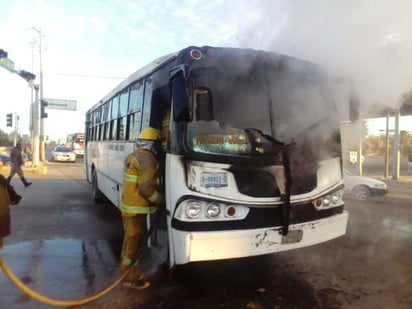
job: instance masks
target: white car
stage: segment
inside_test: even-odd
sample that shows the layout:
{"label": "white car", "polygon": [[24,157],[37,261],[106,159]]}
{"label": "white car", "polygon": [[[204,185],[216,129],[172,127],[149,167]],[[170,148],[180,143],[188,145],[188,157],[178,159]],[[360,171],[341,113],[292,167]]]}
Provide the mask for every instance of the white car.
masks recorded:
{"label": "white car", "polygon": [[376,179],[368,177],[362,176],[349,175],[345,175],[344,178],[345,192],[351,195],[359,200],[366,200],[372,197],[378,196],[382,196],[387,195],[388,191],[386,183]]}
{"label": "white car", "polygon": [[64,146],[58,145],[53,149],[51,157],[51,161],[59,161],[70,162],[75,163],[76,159],[76,155],[71,148]]}

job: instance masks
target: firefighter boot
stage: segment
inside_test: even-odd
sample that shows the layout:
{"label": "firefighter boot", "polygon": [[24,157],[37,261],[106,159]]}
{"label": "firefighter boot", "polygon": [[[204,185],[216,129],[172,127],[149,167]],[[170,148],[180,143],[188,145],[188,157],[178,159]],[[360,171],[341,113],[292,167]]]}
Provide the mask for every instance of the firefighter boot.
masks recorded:
{"label": "firefighter boot", "polygon": [[21,181],[22,181],[25,187],[27,187],[31,185],[32,183],[33,182],[29,182],[24,178],[26,177],[21,177]]}
{"label": "firefighter boot", "polygon": [[[138,272],[138,268],[136,265],[130,266],[121,265],[121,271],[122,273],[127,270],[129,271],[129,273],[124,280],[123,286],[126,288],[135,289],[139,289],[137,290],[144,289],[150,287],[150,282],[146,280],[145,279],[144,275]],[[132,268],[128,270],[129,267]]]}

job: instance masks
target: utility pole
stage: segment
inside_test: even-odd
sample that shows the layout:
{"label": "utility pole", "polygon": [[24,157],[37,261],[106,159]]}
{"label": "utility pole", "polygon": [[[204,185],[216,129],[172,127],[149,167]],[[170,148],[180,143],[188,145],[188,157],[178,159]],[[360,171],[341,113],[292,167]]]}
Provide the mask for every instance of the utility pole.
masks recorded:
{"label": "utility pole", "polygon": [[38,166],[39,162],[39,85],[34,83],[33,87],[35,91],[35,101],[33,105],[33,140],[32,159],[32,166],[34,167]]}
{"label": "utility pole", "polygon": [[400,110],[396,110],[395,113],[395,124],[393,140],[393,161],[392,174],[392,178],[393,180],[397,180],[399,179],[400,171]]}
{"label": "utility pole", "polygon": [[386,130],[385,141],[386,139],[385,146],[385,166],[384,177],[387,178],[388,178],[389,172],[389,120],[390,114],[388,108],[386,111]]}
{"label": "utility pole", "polygon": [[13,146],[15,147],[17,143],[17,138],[19,134],[19,124],[18,126],[19,119],[19,115],[18,117],[17,113],[14,113],[15,124],[13,138]]}
{"label": "utility pole", "polygon": [[[37,109],[38,110],[39,104],[39,102],[42,102],[44,98],[44,93],[43,89],[44,85],[43,74],[42,52],[43,54],[42,45],[42,32],[33,26],[32,29],[38,33],[39,35],[39,74],[39,100],[41,101],[35,100],[38,104]],[[44,133],[44,120],[41,116],[40,121],[40,150],[39,148],[40,156],[40,161],[44,161],[45,159],[45,154]]]}
{"label": "utility pole", "polygon": [[363,169],[362,154],[362,150],[363,132],[363,126],[362,117],[361,117],[358,119],[359,123],[359,136],[357,156],[358,170],[358,175],[361,176],[363,175]]}

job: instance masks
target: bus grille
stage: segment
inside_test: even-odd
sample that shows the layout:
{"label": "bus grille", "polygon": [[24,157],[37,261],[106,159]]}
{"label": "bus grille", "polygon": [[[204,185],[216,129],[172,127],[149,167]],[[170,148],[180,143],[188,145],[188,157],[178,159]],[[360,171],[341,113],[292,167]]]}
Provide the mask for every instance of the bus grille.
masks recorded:
{"label": "bus grille", "polygon": [[[275,178],[272,174],[262,169],[246,167],[239,167],[237,166],[230,169],[234,176],[240,193],[253,197],[279,197],[280,195]],[[317,186],[317,176],[315,168],[308,168],[307,166],[303,168],[296,166],[291,167],[292,176],[291,195],[303,194],[311,191]]]}

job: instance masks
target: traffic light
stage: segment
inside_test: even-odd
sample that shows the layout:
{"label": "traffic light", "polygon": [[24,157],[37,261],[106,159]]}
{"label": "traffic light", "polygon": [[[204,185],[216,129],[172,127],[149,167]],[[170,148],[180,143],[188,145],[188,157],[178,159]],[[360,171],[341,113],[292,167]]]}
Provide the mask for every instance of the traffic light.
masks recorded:
{"label": "traffic light", "polygon": [[23,70],[19,70],[21,71],[17,71],[17,74],[21,76],[24,79],[29,82],[35,79],[37,77],[34,74]]}
{"label": "traffic light", "polygon": [[6,120],[7,127],[12,127],[13,125],[13,115],[14,114],[10,113],[8,114],[7,115],[7,122]]}
{"label": "traffic light", "polygon": [[42,100],[41,101],[41,119],[46,118],[48,117],[48,113],[45,112],[45,109],[47,105],[48,107],[48,103],[46,101]]}
{"label": "traffic light", "polygon": [[0,49],[0,59],[3,58],[7,58],[8,57],[8,53],[2,49]]}

